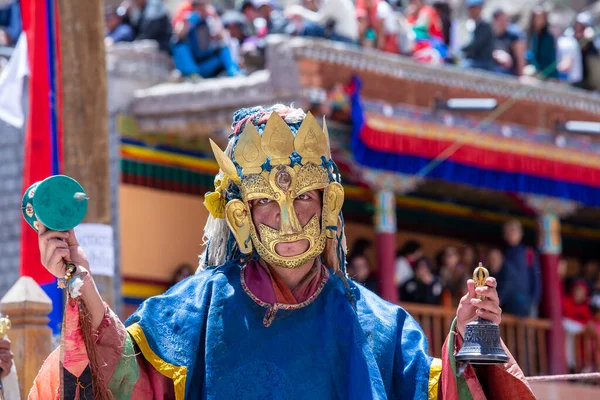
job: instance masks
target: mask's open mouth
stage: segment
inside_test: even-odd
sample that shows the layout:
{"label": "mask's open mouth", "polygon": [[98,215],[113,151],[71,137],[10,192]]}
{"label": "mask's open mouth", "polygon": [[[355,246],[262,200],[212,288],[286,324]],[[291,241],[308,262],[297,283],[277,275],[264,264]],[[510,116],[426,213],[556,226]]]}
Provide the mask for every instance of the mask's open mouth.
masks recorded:
{"label": "mask's open mouth", "polygon": [[287,242],[278,242],[275,246],[275,251],[279,256],[286,257],[292,257],[300,255],[307,251],[309,248],[310,244],[309,240],[305,239],[295,240],[297,241]]}

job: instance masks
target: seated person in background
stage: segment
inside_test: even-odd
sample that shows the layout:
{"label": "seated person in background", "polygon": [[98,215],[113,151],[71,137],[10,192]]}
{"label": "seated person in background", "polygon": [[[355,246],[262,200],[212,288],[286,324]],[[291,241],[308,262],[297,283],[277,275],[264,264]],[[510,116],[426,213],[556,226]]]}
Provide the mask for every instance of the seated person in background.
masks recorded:
{"label": "seated person in background", "polygon": [[243,61],[243,55],[242,47],[245,41],[249,39],[249,30],[246,24],[245,17],[240,13],[236,11],[227,11],[221,15],[221,22],[229,37],[229,46],[232,57],[237,64],[241,65]]}
{"label": "seated person in background", "polygon": [[458,251],[455,246],[447,246],[437,257],[437,261],[439,268],[439,275],[443,288],[450,294],[450,301],[452,305],[456,305],[462,296],[466,293],[467,289],[465,282],[469,277],[462,265],[460,265],[460,259]]}
{"label": "seated person in background", "polygon": [[133,3],[126,1],[123,5],[127,11],[128,21],[133,28],[136,35],[134,40],[153,40],[157,42],[161,50],[168,51],[172,33],[172,29],[171,24],[167,10],[162,0],[133,0]]}
{"label": "seated person in background", "polygon": [[542,6],[537,6],[532,11],[529,25],[528,36],[528,43],[527,60],[529,64],[526,68],[527,74],[542,80],[549,78],[553,79],[558,78],[557,64],[556,43],[555,39],[551,32],[550,25],[548,19],[548,10]]}
{"label": "seated person in background", "polygon": [[[260,15],[254,4],[251,0],[244,0],[240,7],[240,13],[244,16],[245,20],[245,24],[248,30],[250,36],[255,36],[264,37],[268,33],[266,29],[266,21],[260,17]],[[260,32],[255,21],[259,19],[263,21],[260,22],[265,25],[262,32]]]}
{"label": "seated person in background", "polygon": [[0,1],[0,71],[11,56],[15,45],[20,35],[22,28],[20,9],[18,1],[6,0],[4,1]]}
{"label": "seated person in background", "polygon": [[533,249],[522,244],[523,234],[523,228],[521,224],[518,220],[512,220],[505,223],[504,228],[504,238],[507,245],[504,252],[504,258],[506,263],[503,268],[510,271],[510,275],[517,278],[512,280],[511,288],[514,295],[507,296],[504,303],[503,308],[505,312],[522,317],[535,316],[541,295],[541,287],[542,283],[539,262],[537,255]]}
{"label": "seated person in background", "polygon": [[498,9],[493,14],[493,27],[495,35],[495,43],[493,55],[495,63],[495,71],[502,73],[516,76],[520,76],[525,65],[525,52],[526,44],[522,37],[517,33],[510,29],[510,20],[508,16],[502,9]]}
{"label": "seated person in background", "polygon": [[563,297],[563,325],[565,332],[567,363],[568,367],[571,372],[575,372],[576,362],[576,355],[575,336],[584,333],[595,335],[596,331],[594,324],[589,302],[589,289],[586,283],[580,280],[575,282],[572,286],[569,294]]}
{"label": "seated person in background", "polygon": [[195,273],[194,269],[190,264],[186,263],[183,263],[178,266],[173,275],[170,287],[174,286],[178,283],[191,276]]}
{"label": "seated person in background", "polygon": [[593,291],[597,281],[597,279],[600,275],[600,264],[595,260],[588,260],[583,263],[580,272],[579,277],[587,286],[590,293]]}
{"label": "seated person in background", "polygon": [[429,64],[442,64],[448,56],[448,47],[445,40],[442,20],[434,7],[425,4],[424,0],[411,0],[406,10],[406,19],[409,26],[411,27],[414,38],[414,46],[412,52],[412,56],[416,61]]}
{"label": "seated person in background", "polygon": [[228,38],[214,7],[206,0],[191,0],[193,9],[175,26],[175,41],[171,49],[176,68],[185,76],[198,75],[204,78],[212,78],[223,72],[230,76],[240,75],[239,65],[234,61],[227,43]]}
{"label": "seated person in background", "polygon": [[22,30],[22,26],[19,2],[15,0],[11,1],[6,1],[0,2],[0,47],[14,47]]}
{"label": "seated person in background", "polygon": [[591,306],[599,310],[600,310],[600,276],[599,274],[596,280],[592,293],[590,301]]}
{"label": "seated person in background", "polygon": [[594,42],[595,33],[593,26],[593,16],[588,12],[581,12],[577,17],[574,26],[574,37],[578,42],[580,50],[582,65],[582,74],[581,81],[576,85],[588,90],[596,90],[600,89],[600,74],[598,70],[600,63],[600,52]]}
{"label": "seated person in background", "polygon": [[479,251],[476,245],[472,244],[466,244],[461,247],[460,256],[460,262],[461,266],[469,276],[478,266],[478,264],[481,259]]}
{"label": "seated person in background", "polygon": [[286,14],[289,19],[294,20],[302,19],[302,26],[299,30],[299,34],[305,36],[322,37],[337,41],[356,43],[358,39],[358,27],[356,17],[356,11],[352,0],[324,0],[320,8],[316,12],[299,5],[292,5],[286,8]]}
{"label": "seated person in background", "polygon": [[130,25],[124,23],[125,10],[123,7],[111,6],[107,6],[105,13],[105,21],[106,25],[105,44],[108,45],[118,42],[132,42],[135,38],[135,33]]}
{"label": "seated person in background", "polygon": [[466,4],[468,12],[469,20],[467,26],[471,36],[469,43],[462,49],[465,57],[464,66],[470,68],[475,68],[487,70],[493,70],[495,65],[493,54],[495,43],[495,36],[491,25],[486,21],[482,17],[483,0],[467,0]]}
{"label": "seated person in background", "polygon": [[441,304],[442,286],[438,277],[433,274],[433,269],[431,261],[426,257],[422,257],[416,261],[415,270],[415,276],[405,283],[401,290],[400,296],[401,302],[409,302],[425,304],[437,305]]}
{"label": "seated person in background", "polygon": [[380,5],[383,0],[356,0],[356,18],[358,22],[358,35],[361,46],[367,48],[379,48],[379,42],[383,40],[382,36],[384,35],[384,21],[381,12],[385,6],[380,7]]}
{"label": "seated person in background", "polygon": [[409,31],[408,27],[409,25],[400,12],[396,12],[392,6],[388,1],[380,1],[377,6],[377,14],[380,21],[380,33],[377,39],[377,48],[386,52],[397,54],[404,52],[403,42],[406,42],[406,36]]}
{"label": "seated person in background", "polygon": [[422,257],[422,245],[419,241],[413,240],[408,240],[397,252],[396,256],[395,271],[395,283],[398,288],[401,288],[404,284],[406,282],[414,276],[414,272],[413,267],[418,259]]}
{"label": "seated person in background", "polygon": [[559,79],[573,85],[577,85],[581,82],[583,75],[583,69],[582,56],[579,43],[574,34],[573,29],[568,29],[557,38],[556,50],[557,52],[557,67]]}
{"label": "seated person in background", "polygon": [[279,10],[276,10],[272,1],[273,0],[255,0],[254,5],[260,17],[266,21],[266,26],[268,34],[280,34],[289,33],[288,29],[288,25],[289,21]]}
{"label": "seated person in background", "polygon": [[426,32],[428,37],[435,38],[441,41],[445,41],[442,22],[436,10],[432,6],[426,5],[424,0],[410,0],[409,5],[406,10],[406,17],[407,21],[412,27],[419,26],[423,26]]}
{"label": "seated person in background", "polygon": [[[507,266],[507,261],[505,261],[502,251],[497,246],[489,249],[486,260],[486,266],[490,273],[497,281],[501,287],[499,287],[498,292],[501,307],[506,307],[507,299],[514,295],[514,280],[520,278],[514,275],[514,269],[511,265]],[[510,307],[506,312],[510,313]]]}
{"label": "seated person in background", "polygon": [[378,282],[376,277],[372,270],[366,253],[373,243],[367,239],[361,238],[356,241],[350,250],[347,261],[347,272],[349,277],[373,292],[377,294]]}

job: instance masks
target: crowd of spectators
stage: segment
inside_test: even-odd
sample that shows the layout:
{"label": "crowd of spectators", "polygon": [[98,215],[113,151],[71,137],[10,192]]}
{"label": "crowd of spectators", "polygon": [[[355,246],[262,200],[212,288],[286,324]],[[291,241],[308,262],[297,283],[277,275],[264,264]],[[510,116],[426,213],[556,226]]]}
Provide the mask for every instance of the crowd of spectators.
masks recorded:
{"label": "crowd of spectators", "polygon": [[522,317],[536,316],[541,293],[541,278],[538,257],[533,249],[522,244],[523,231],[519,222],[515,220],[507,223],[504,228],[504,236],[505,244],[503,248],[495,247],[488,248],[484,255],[475,245],[467,245],[459,247],[448,246],[440,250],[433,261],[422,253],[421,244],[413,240],[409,241],[398,251],[396,265],[396,282],[402,301],[455,306],[466,292],[466,280],[471,277],[474,270],[481,260],[498,282],[501,306],[505,312]]}
{"label": "crowd of spectators", "polygon": [[[466,282],[481,261],[498,283],[498,294],[503,312],[522,318],[538,317],[542,285],[539,257],[533,248],[523,245],[523,228],[517,219],[506,223],[503,229],[504,245],[500,247],[494,246],[484,249],[471,245],[443,247],[432,259],[424,254],[422,244],[415,240],[409,240],[398,250],[395,268],[395,281],[401,302],[455,307],[467,291]],[[562,292],[563,327],[565,332],[567,361],[570,371],[590,371],[595,369],[594,364],[600,363],[600,280],[600,261],[588,260],[580,264],[572,264],[569,269],[567,259],[561,259],[558,270],[559,276],[563,283]],[[348,275],[376,293],[378,281],[373,266],[369,264],[367,250],[371,244],[366,239],[359,239],[353,246],[348,258]],[[577,370],[577,359],[582,360]]]}
{"label": "crowd of spectators", "polygon": [[220,10],[208,0],[181,1],[171,20],[161,0],[128,0],[119,7],[108,7],[107,12],[107,42],[152,39],[158,41],[161,48],[171,52],[176,68],[185,76],[198,76],[206,78],[222,75],[233,76],[260,68],[263,61],[264,39],[270,33],[319,37],[414,58],[422,63],[437,64],[450,63],[466,68],[476,68],[519,77],[524,80],[549,79],[592,90],[598,89],[600,73],[595,73],[594,65],[600,68],[600,57],[594,41],[596,37],[592,15],[587,12],[581,12],[565,32],[559,32],[549,24],[547,7],[539,6],[531,10],[530,16],[509,15],[502,9],[494,10],[489,20],[483,17],[484,0],[465,0],[468,17],[464,30],[469,36],[461,39],[459,22],[447,0],[301,0],[299,4],[283,7],[274,0],[243,0],[234,10]]}
{"label": "crowd of spectators", "polygon": [[576,371],[577,336],[581,335],[587,339],[581,342],[584,348],[580,348],[580,359],[584,360],[584,365],[580,365],[584,371],[592,371],[594,362],[600,362],[592,357],[584,357],[582,353],[593,354],[595,349],[599,355],[598,348],[600,333],[600,264],[594,260],[589,260],[584,263],[571,274],[568,273],[568,261],[562,258],[559,269],[559,273],[563,279],[563,298],[562,302],[563,314],[563,327],[565,331],[567,362],[570,371]]}
{"label": "crowd of spectators", "polygon": [[[126,0],[119,6],[107,6],[106,13],[106,44],[148,39],[156,41],[161,49],[170,53],[177,69],[184,76],[208,78],[219,76],[236,76],[262,68],[264,64],[265,37],[270,34],[319,37],[414,58],[420,62],[432,64],[453,64],[466,68],[476,68],[514,76],[529,82],[539,79],[559,81],[588,90],[600,90],[600,70],[599,37],[594,28],[594,18],[590,12],[580,12],[569,28],[561,32],[549,22],[549,9],[539,5],[526,14],[509,15],[502,9],[493,10],[489,19],[483,16],[484,0],[465,0],[468,20],[462,22],[448,0],[298,0],[299,4],[285,6],[278,0],[240,0],[235,9],[221,9],[209,0],[182,0],[171,16],[162,0]],[[18,0],[0,1],[0,57],[8,58],[21,30],[21,21]]]}
{"label": "crowd of spectators", "polygon": [[[504,225],[504,247],[488,247],[484,253],[476,245],[447,246],[438,251],[433,259],[424,254],[422,243],[416,240],[408,240],[397,252],[394,279],[401,301],[455,307],[467,291],[466,282],[481,261],[498,282],[498,290],[501,306],[506,313],[525,318],[537,316],[541,293],[542,282],[538,257],[534,249],[522,244],[523,230],[519,220],[511,220]],[[376,292],[377,284],[373,268],[369,267],[367,251],[371,244],[364,239],[359,239],[352,247],[348,259],[348,275],[362,284],[369,282],[369,288]]]}

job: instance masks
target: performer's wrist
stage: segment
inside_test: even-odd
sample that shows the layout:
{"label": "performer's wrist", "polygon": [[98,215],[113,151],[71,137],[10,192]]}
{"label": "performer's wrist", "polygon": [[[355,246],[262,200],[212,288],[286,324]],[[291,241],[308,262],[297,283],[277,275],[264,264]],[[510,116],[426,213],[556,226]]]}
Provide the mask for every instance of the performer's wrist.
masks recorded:
{"label": "performer's wrist", "polygon": [[457,322],[455,329],[458,336],[462,339],[464,338],[465,326],[459,322]]}
{"label": "performer's wrist", "polygon": [[84,278],[84,282],[80,289],[81,297],[91,315],[93,329],[98,329],[104,317],[105,311],[105,307],[104,302],[99,292],[91,274],[87,273]]}

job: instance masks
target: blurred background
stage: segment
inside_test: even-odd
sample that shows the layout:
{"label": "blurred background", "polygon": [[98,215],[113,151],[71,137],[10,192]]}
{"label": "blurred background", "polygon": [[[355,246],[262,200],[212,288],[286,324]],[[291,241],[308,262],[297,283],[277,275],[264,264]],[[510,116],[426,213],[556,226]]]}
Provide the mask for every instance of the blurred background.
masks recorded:
{"label": "blurred background", "polygon": [[[437,357],[467,280],[480,261],[497,278],[503,312],[502,337],[528,376],[600,370],[600,2],[585,0],[562,1],[442,0],[191,0],[85,0],[0,0],[0,298],[0,311],[18,316],[12,332],[24,355],[29,342],[22,338],[33,313],[40,328],[52,306],[49,329],[36,331],[44,339],[59,335],[63,298],[39,262],[35,232],[24,223],[20,209],[22,193],[32,183],[61,172],[79,180],[90,197],[90,208],[82,230],[103,296],[125,319],[145,300],[194,273],[203,247],[203,229],[208,213],[203,205],[203,195],[214,188],[213,180],[218,168],[207,143],[210,137],[223,147],[230,133],[232,112],[255,104],[291,103],[326,118],[332,151],[342,175],[346,196],[344,211],[348,248],[348,275],[386,299],[400,304],[421,322]],[[536,383],[534,389],[540,398],[599,398],[600,382]],[[19,369],[21,389],[26,391],[31,378]]]}

